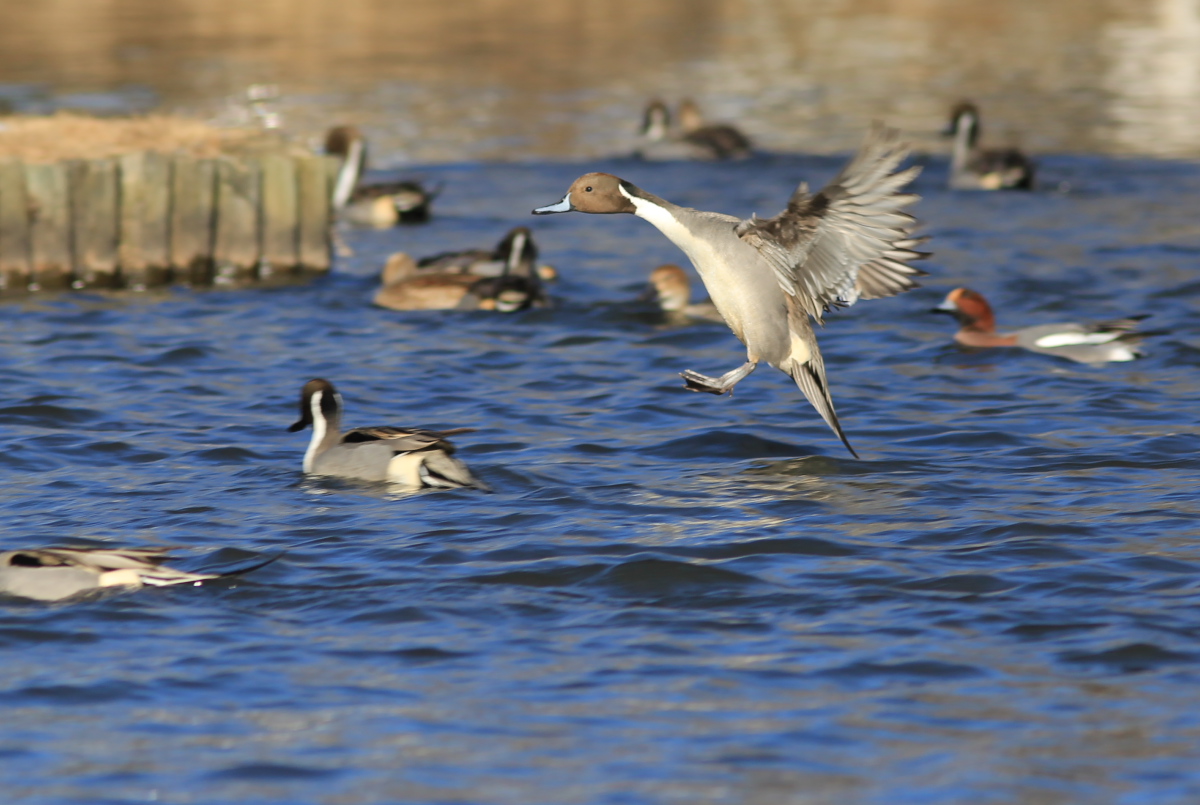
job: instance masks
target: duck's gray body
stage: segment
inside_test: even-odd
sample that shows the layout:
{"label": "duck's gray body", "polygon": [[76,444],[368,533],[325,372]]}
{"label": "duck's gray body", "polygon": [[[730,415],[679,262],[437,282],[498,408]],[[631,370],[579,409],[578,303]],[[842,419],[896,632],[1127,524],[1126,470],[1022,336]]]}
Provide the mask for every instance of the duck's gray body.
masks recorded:
{"label": "duck's gray body", "polygon": [[300,419],[288,429],[294,432],[312,425],[313,434],[302,464],[305,473],[359,480],[396,483],[416,488],[427,487],[455,488],[470,487],[488,491],[488,487],[472,475],[466,465],[454,457],[455,448],[445,437],[465,430],[459,429],[445,432],[387,426],[355,428],[343,434],[340,430],[342,403],[340,395],[329,381],[319,378],[310,381],[302,388],[300,399]]}

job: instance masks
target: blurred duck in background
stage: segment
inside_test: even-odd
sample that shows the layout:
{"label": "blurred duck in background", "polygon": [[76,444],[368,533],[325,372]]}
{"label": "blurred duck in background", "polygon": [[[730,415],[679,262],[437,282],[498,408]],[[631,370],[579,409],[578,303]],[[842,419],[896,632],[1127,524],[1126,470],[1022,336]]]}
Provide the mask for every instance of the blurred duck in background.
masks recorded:
{"label": "blurred duck in background", "polygon": [[494,250],[472,250],[444,253],[417,260],[404,253],[391,254],[383,269],[380,288],[372,299],[376,305],[395,310],[492,310],[500,312],[513,312],[547,304],[541,285],[542,276],[558,276],[551,266],[537,266],[537,250],[528,227],[517,227],[510,231]]}
{"label": "blurred duck in background", "polygon": [[362,134],[356,127],[343,125],[330,129],[326,136],[325,153],[340,157],[342,161],[333,192],[333,205],[336,213],[345,220],[355,225],[385,228],[400,224],[421,223],[429,221],[431,204],[437,193],[428,191],[419,183],[411,181],[364,183],[363,179],[367,166],[367,144]]}
{"label": "blurred duck in background", "polygon": [[729,124],[707,124],[697,104],[690,98],[680,102],[678,117],[683,140],[702,150],[707,151],[712,159],[744,159],[752,155],[752,145],[748,137],[735,127]]}
{"label": "blurred duck in background", "polygon": [[512,228],[493,249],[473,249],[443,253],[423,258],[415,264],[420,273],[447,273],[470,274],[479,277],[496,277],[506,272],[524,274],[534,271],[541,280],[552,281],[558,278],[557,270],[553,266],[537,263],[538,249],[530,231],[526,226]]}
{"label": "blurred duck in background", "polygon": [[739,159],[750,156],[752,147],[748,138],[733,126],[724,124],[706,125],[697,105],[689,99],[682,101],[679,111],[680,131],[674,129],[668,107],[663,101],[656,99],[648,104],[644,113],[640,135],[642,141],[635,152],[636,157],[649,160],[680,160],[687,159],[710,160]]}
{"label": "blurred duck in background", "polygon": [[1135,333],[1135,327],[1146,315],[1135,316],[1111,321],[1040,325],[1022,328],[1003,333],[997,331],[994,314],[989,304],[981,294],[966,288],[955,288],[933,312],[951,315],[962,325],[953,338],[958,344],[973,348],[1016,347],[1085,363],[1098,363],[1134,360],[1143,356],[1140,347],[1143,337],[1157,333]]}
{"label": "blurred duck in background", "polygon": [[953,108],[949,125],[942,135],[953,137],[953,145],[949,185],[950,189],[969,190],[997,190],[1008,189],[1033,190],[1035,167],[1031,160],[1016,148],[986,149],[978,147],[981,126],[979,109],[971,102],[961,102]]}
{"label": "blurred duck in background", "polygon": [[711,301],[690,303],[690,280],[684,269],[674,264],[664,264],[654,269],[649,276],[650,287],[648,297],[656,301],[661,309],[668,317],[678,319],[699,319],[721,323],[726,322]]}

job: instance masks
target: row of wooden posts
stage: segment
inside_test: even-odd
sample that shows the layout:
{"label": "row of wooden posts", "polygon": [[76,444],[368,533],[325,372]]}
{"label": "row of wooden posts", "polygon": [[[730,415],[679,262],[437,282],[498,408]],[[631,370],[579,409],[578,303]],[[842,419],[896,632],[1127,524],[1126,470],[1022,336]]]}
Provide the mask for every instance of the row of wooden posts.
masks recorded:
{"label": "row of wooden posts", "polygon": [[331,178],[335,167],[326,156],[275,153],[243,158],[205,158],[142,151],[108,159],[40,164],[0,161],[0,293],[91,287],[142,289],[177,281],[198,285],[247,282],[300,273],[330,269]]}

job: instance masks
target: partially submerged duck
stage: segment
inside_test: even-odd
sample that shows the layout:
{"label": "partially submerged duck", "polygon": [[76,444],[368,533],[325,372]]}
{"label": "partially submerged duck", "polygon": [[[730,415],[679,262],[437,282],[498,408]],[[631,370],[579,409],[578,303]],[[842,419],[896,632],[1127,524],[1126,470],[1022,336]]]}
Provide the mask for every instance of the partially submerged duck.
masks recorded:
{"label": "partially submerged duck", "polygon": [[1033,190],[1035,171],[1034,163],[1016,148],[1001,148],[985,149],[978,146],[981,125],[979,109],[971,102],[961,102],[953,108],[949,125],[944,135],[954,137],[950,171],[949,188],[955,189],[992,190],[1010,189]]}
{"label": "partially submerged duck", "polygon": [[418,261],[403,253],[393,254],[384,266],[380,288],[372,299],[376,305],[395,310],[492,310],[500,312],[513,312],[545,304],[541,283],[542,269],[546,269],[546,276],[557,276],[550,266],[538,266],[536,245],[528,228],[518,227],[510,231],[493,251],[473,250],[438,254]]}
{"label": "partially submerged duck", "polygon": [[343,408],[341,396],[329,381],[318,378],[307,382],[300,391],[300,419],[288,428],[291,433],[312,426],[313,433],[301,466],[306,474],[370,481],[390,482],[416,488],[472,488],[490,492],[486,485],[473,476],[465,464],[452,456],[456,449],[445,437],[472,430],[458,429],[442,431],[386,426],[356,428],[344,433],[340,430]]}
{"label": "partially submerged duck", "polygon": [[0,594],[44,601],[57,601],[107,588],[139,588],[145,586],[198,585],[205,581],[243,574],[274,561],[275,557],[230,571],[201,573],[178,570],[164,564],[170,557],[167,549],[54,548],[16,550],[0,553]]}
{"label": "partially submerged duck", "polygon": [[367,164],[367,144],[362,134],[356,127],[343,125],[330,129],[326,136],[325,153],[341,157],[342,161],[333,192],[333,205],[336,212],[352,224],[385,228],[404,223],[423,223],[429,220],[431,203],[436,194],[428,191],[418,182],[409,180],[401,181],[364,183],[363,178]]}
{"label": "partially submerged duck", "polygon": [[1127,361],[1142,357],[1141,346],[1143,338],[1150,333],[1136,333],[1136,325],[1147,316],[1142,315],[1109,321],[1037,325],[1004,332],[998,332],[992,307],[981,294],[966,288],[955,288],[933,312],[952,315],[961,325],[954,338],[957,343],[972,348],[1015,347],[1085,363]]}
{"label": "partially submerged duck", "polygon": [[690,280],[683,268],[674,264],[663,264],[654,269],[649,276],[649,280],[653,297],[663,312],[670,316],[685,317],[724,323],[724,319],[710,300],[692,304],[690,300]]}
{"label": "partially submerged duck", "polygon": [[571,212],[635,214],[655,226],[688,256],[709,292],[715,306],[747,351],[745,365],[714,378],[690,370],[681,373],[688,389],[716,394],[728,393],[762,361],[788,374],[851,453],[855,455],[837,418],[826,378],[825,368],[810,319],[820,323],[825,312],[860,300],[891,296],[918,286],[913,278],[924,274],[908,262],[926,256],[914,250],[923,240],[912,236],[917,222],[903,210],[919,198],[900,191],[919,173],[919,168],[898,169],[910,151],[894,131],[876,127],[858,153],[831,183],[814,195],[801,183],[783,212],[772,218],[743,220],[733,216],[681,207],[608,173],[588,173],[576,180],[560,202],[533,210],[534,215]]}

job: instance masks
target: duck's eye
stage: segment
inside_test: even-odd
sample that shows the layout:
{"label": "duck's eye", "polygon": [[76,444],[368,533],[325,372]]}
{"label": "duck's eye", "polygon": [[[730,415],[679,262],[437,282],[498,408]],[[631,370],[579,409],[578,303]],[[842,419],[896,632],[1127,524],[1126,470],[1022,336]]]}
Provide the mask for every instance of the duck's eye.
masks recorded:
{"label": "duck's eye", "polygon": [[589,186],[585,188],[585,192],[592,192],[593,190],[594,189],[590,186]]}

